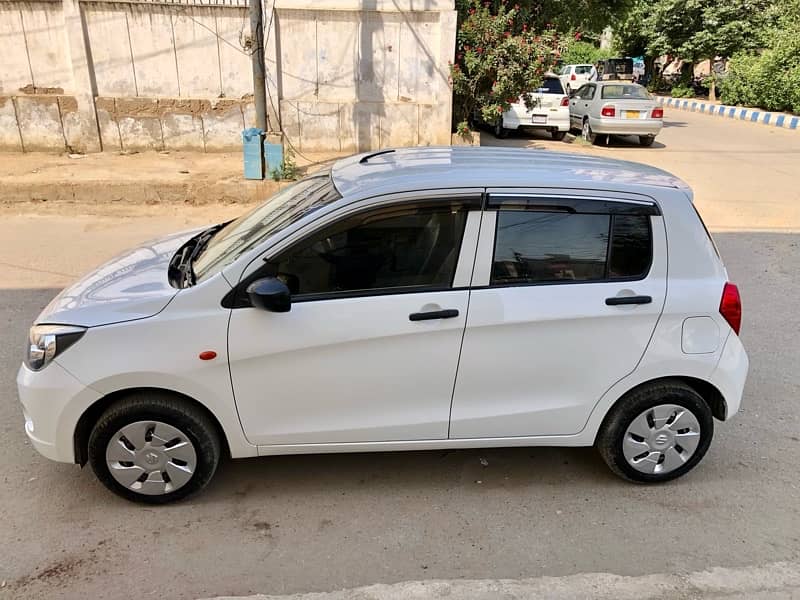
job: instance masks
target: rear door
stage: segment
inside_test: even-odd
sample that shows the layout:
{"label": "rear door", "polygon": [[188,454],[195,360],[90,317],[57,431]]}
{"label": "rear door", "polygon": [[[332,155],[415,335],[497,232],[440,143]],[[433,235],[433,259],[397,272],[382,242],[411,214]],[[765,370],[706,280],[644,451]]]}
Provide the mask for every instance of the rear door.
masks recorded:
{"label": "rear door", "polygon": [[663,307],[666,290],[666,238],[658,205],[640,196],[603,196],[599,199],[576,192],[508,190],[489,190],[488,203],[482,221],[466,327],[451,412],[450,438],[473,438],[559,435],[576,434],[583,428],[596,402],[613,384],[633,371],[644,353]]}

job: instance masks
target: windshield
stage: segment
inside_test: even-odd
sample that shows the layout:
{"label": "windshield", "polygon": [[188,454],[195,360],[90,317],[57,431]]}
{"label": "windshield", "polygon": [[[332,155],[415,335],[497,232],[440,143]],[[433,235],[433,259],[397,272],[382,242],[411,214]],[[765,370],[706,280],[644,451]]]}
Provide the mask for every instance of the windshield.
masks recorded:
{"label": "windshield", "polygon": [[602,86],[602,99],[650,99],[650,95],[644,87],[634,84],[611,84]]}
{"label": "windshield", "polygon": [[342,197],[331,181],[330,170],[306,178],[280,191],[263,204],[228,224],[212,238],[202,253],[196,257],[193,265],[196,281],[201,281],[220,271],[241,256],[275,233],[288,226],[310,213]]}

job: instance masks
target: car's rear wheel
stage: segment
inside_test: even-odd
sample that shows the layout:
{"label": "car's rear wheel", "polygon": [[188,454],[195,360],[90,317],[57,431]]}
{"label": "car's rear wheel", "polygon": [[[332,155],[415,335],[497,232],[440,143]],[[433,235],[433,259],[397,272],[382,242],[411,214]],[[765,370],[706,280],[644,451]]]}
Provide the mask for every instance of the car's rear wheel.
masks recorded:
{"label": "car's rear wheel", "polygon": [[593,132],[588,119],[584,119],[582,126],[581,135],[583,140],[589,143],[594,144],[596,140],[596,136]]}
{"label": "car's rear wheel", "polygon": [[702,459],[709,447],[713,434],[713,417],[710,407],[696,391],[679,381],[666,380],[638,388],[618,402],[606,417],[596,440],[596,447],[611,470],[621,477],[632,481],[649,483],[667,481],[687,473]]}
{"label": "car's rear wheel", "polygon": [[508,136],[508,130],[503,125],[503,120],[501,116],[495,123],[494,127],[493,132],[496,138],[503,139]]}
{"label": "car's rear wheel", "polygon": [[567,132],[563,131],[553,130],[551,133],[553,140],[558,141],[562,141],[565,137]]}
{"label": "car's rear wheel", "polygon": [[205,487],[215,472],[221,453],[220,439],[215,425],[205,412],[181,398],[156,392],[138,392],[113,403],[101,416],[93,428],[89,438],[88,457],[94,471],[100,481],[113,492],[129,500],[158,504],[178,500]]}
{"label": "car's rear wheel", "polygon": [[655,140],[655,136],[639,136],[639,141],[640,145],[644,147],[648,147],[652,146]]}

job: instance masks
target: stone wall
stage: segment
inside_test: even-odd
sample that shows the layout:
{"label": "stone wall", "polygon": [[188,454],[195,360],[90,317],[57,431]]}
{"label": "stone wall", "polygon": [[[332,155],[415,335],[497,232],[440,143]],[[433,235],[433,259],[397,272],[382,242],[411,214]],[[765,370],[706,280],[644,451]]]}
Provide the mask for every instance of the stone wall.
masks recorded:
{"label": "stone wall", "polygon": [[[245,0],[28,0],[0,0],[0,150],[26,151],[43,150],[87,152],[105,150],[180,149],[219,151],[239,148],[241,129],[254,125],[248,20]],[[278,0],[277,6],[266,0],[265,13],[269,129],[283,132],[297,149],[355,151],[389,146],[450,143],[451,90],[447,73],[455,42],[455,15],[452,0]]]}

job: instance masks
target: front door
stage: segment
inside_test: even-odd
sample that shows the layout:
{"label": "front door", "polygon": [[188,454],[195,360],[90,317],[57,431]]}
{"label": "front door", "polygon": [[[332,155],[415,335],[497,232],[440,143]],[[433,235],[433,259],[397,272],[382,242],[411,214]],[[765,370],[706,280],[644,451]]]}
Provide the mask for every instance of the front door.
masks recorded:
{"label": "front door", "polygon": [[482,225],[469,312],[453,401],[450,438],[471,438],[564,435],[580,433],[597,401],[612,385],[635,369],[647,346],[663,307],[666,291],[666,241],[663,220],[656,204],[639,201],[601,200],[554,194],[543,196],[505,191],[490,195]]}
{"label": "front door", "polygon": [[443,439],[447,438],[450,405],[467,312],[469,275],[472,269],[480,214],[478,198],[467,201],[442,199],[408,202],[352,214],[306,235],[267,263],[292,291],[292,305],[289,313],[273,313],[252,307],[232,309],[229,331],[230,369],[237,407],[247,439],[258,445],[343,443]]}

